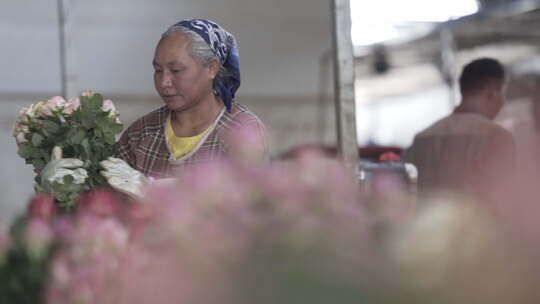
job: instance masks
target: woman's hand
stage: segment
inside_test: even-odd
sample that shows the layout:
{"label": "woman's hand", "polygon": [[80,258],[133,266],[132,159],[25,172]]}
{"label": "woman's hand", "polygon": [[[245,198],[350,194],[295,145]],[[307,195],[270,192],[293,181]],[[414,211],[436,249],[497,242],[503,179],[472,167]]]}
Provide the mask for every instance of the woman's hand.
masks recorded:
{"label": "woman's hand", "polygon": [[52,152],[51,160],[41,172],[41,185],[45,190],[49,191],[52,184],[56,182],[60,184],[64,184],[64,177],[68,175],[73,176],[75,184],[83,184],[88,176],[87,171],[82,167],[84,163],[80,160],[75,158],[62,158],[62,148],[55,146]]}
{"label": "woman's hand", "polygon": [[100,162],[100,165],[105,169],[100,172],[107,180],[111,187],[119,191],[127,194],[135,198],[140,198],[143,196],[142,189],[143,186],[148,183],[148,178],[146,177],[140,172],[130,167],[126,162],[119,158],[109,157],[108,159]]}

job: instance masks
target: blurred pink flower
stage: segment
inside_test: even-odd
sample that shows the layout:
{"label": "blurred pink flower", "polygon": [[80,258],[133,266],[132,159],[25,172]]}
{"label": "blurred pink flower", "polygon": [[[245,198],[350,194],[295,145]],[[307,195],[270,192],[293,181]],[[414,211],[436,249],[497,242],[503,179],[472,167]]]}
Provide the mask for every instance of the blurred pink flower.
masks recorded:
{"label": "blurred pink flower", "polygon": [[50,225],[47,222],[40,218],[32,218],[27,222],[24,241],[28,252],[29,256],[36,260],[41,260],[45,258],[49,248],[52,243],[54,239],[54,235]]}
{"label": "blurred pink flower", "polygon": [[69,285],[71,281],[70,265],[69,258],[65,251],[60,254],[56,254],[52,259],[50,263],[50,269],[52,278],[51,278],[53,282],[56,287],[65,287]]}
{"label": "blurred pink flower", "polygon": [[105,189],[95,189],[82,194],[78,200],[78,213],[90,213],[99,216],[115,216],[119,212],[120,206],[120,200],[117,194],[111,190]]}
{"label": "blurred pink flower", "polygon": [[52,228],[57,239],[64,243],[68,243],[72,241],[74,236],[75,228],[75,224],[73,221],[72,217],[68,216],[57,216],[52,223]]}
{"label": "blurred pink flower", "polygon": [[38,193],[32,197],[29,204],[27,213],[30,218],[38,218],[47,221],[51,220],[55,216],[56,212],[56,206],[55,201],[53,197],[45,193]]}
{"label": "blurred pink flower", "polygon": [[51,280],[48,285],[47,294],[47,303],[61,304],[66,303],[115,303],[103,300],[108,296],[115,293],[111,290],[114,279],[117,275],[128,248],[128,233],[126,227],[119,222],[115,218],[98,216],[91,212],[81,214],[75,220],[75,226],[64,228],[69,236],[65,243],[57,253],[51,262]]}
{"label": "blurred pink flower", "polygon": [[107,285],[111,283],[111,279],[116,273],[117,268],[109,268],[107,264],[97,259],[90,263],[78,264],[68,255],[62,253],[55,256],[51,263],[50,272],[51,270],[51,280],[48,285],[48,288],[46,293],[47,303],[55,304],[88,303],[104,303],[105,292],[108,291]]}
{"label": "blurred pink flower", "polygon": [[74,240],[76,240],[73,245],[74,252],[78,258],[86,259],[95,257],[103,254],[112,255],[120,254],[127,246],[128,242],[128,232],[126,227],[114,218],[103,218],[90,215],[78,217],[75,229]]}
{"label": "blurred pink flower", "polygon": [[148,204],[136,202],[129,205],[127,210],[128,224],[129,229],[131,237],[136,237],[139,233],[142,230],[152,221],[155,216],[154,204]]}

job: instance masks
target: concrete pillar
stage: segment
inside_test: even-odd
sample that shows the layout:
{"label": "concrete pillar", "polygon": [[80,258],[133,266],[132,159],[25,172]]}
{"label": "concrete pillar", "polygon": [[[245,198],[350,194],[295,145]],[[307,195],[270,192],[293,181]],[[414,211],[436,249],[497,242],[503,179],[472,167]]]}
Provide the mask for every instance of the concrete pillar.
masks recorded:
{"label": "concrete pillar", "polygon": [[335,103],[337,128],[337,144],[338,151],[343,158],[347,166],[355,170],[359,162],[359,158],[356,125],[356,119],[354,85],[354,67],[353,46],[351,36],[351,23],[350,0],[333,0],[332,3],[334,64],[335,74],[334,72],[335,85],[334,89],[335,95]]}

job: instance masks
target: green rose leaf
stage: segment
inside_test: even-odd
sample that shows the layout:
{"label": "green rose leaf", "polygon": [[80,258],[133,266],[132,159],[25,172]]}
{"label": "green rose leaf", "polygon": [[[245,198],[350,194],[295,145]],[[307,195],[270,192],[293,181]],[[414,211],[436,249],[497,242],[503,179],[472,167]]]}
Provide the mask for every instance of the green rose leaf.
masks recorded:
{"label": "green rose leaf", "polygon": [[111,131],[115,134],[117,134],[121,132],[123,128],[123,125],[115,122],[111,127]]}
{"label": "green rose leaf", "polygon": [[97,93],[96,93],[90,98],[90,102],[92,106],[92,108],[97,110],[100,109],[103,103],[103,97],[101,94]]}
{"label": "green rose leaf", "polygon": [[42,142],[44,138],[43,137],[43,136],[38,133],[34,133],[31,140],[33,145],[35,146],[39,146]]}
{"label": "green rose leaf", "polygon": [[33,165],[36,170],[42,170],[45,166],[46,164],[44,160],[42,159],[36,159],[32,160],[32,162]]}
{"label": "green rose leaf", "polygon": [[83,140],[85,138],[86,134],[84,130],[83,130],[80,129],[75,132],[74,133],[69,139],[69,141],[73,144],[80,144]]}
{"label": "green rose leaf", "polygon": [[82,140],[81,145],[85,154],[88,156],[91,155],[91,150],[88,138],[86,138]]}
{"label": "green rose leaf", "polygon": [[43,129],[49,133],[55,133],[59,131],[60,127],[56,122],[50,120],[47,120],[43,121]]}
{"label": "green rose leaf", "polygon": [[25,159],[27,159],[31,158],[34,153],[34,149],[36,149],[30,144],[26,143],[22,145],[21,145],[18,150],[18,155]]}

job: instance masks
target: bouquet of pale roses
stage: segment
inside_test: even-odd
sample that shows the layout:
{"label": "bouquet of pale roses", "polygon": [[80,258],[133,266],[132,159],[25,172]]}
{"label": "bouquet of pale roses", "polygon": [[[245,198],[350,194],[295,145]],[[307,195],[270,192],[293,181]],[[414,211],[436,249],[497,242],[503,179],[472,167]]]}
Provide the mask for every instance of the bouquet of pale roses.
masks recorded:
{"label": "bouquet of pale roses", "polygon": [[[37,175],[35,179],[37,192],[47,192],[55,197],[61,207],[68,210],[73,207],[79,193],[106,184],[106,180],[99,174],[100,169],[99,162],[113,155],[113,145],[116,139],[116,135],[120,133],[123,127],[119,120],[117,112],[111,100],[104,99],[102,95],[91,91],[84,91],[80,97],[66,101],[63,97],[55,96],[46,101],[41,101],[21,110],[15,125],[14,134],[18,147],[18,153],[28,164],[32,164]],[[60,151],[63,157],[80,159],[83,163],[82,167],[75,170],[67,170],[44,188],[41,176],[42,171],[51,160],[53,150]]]}

